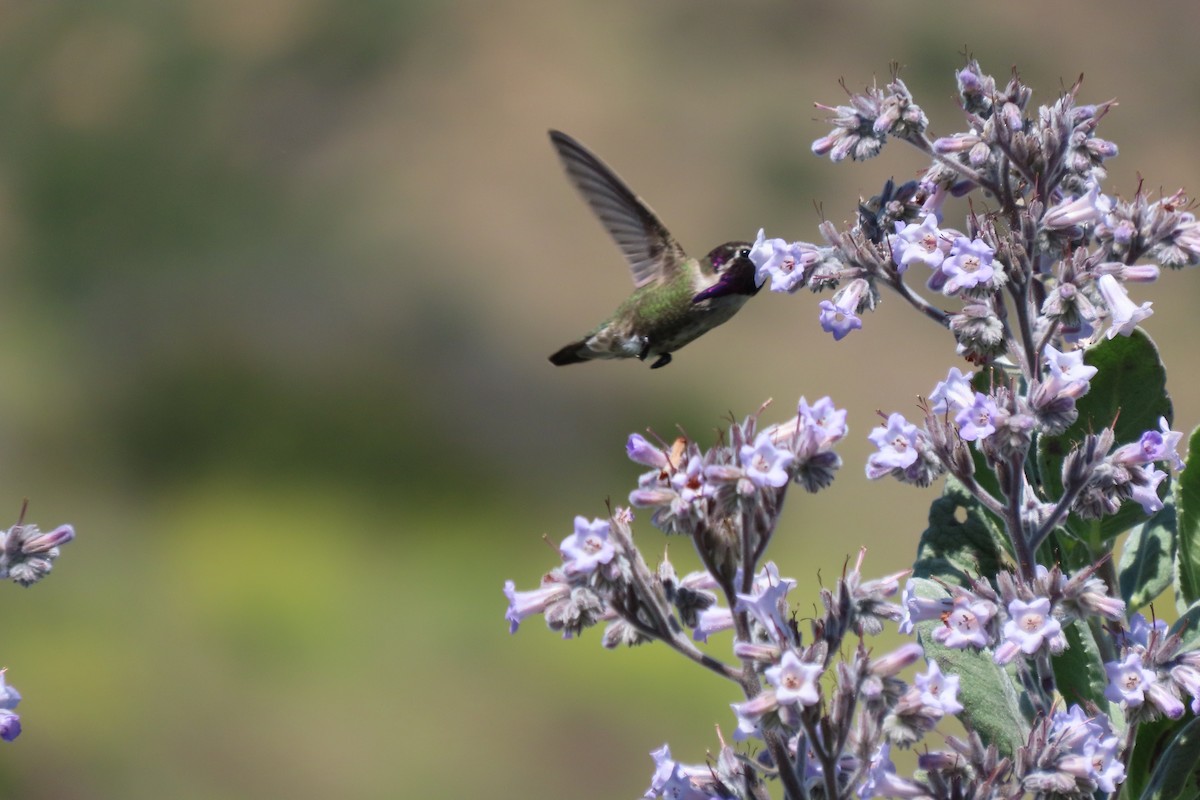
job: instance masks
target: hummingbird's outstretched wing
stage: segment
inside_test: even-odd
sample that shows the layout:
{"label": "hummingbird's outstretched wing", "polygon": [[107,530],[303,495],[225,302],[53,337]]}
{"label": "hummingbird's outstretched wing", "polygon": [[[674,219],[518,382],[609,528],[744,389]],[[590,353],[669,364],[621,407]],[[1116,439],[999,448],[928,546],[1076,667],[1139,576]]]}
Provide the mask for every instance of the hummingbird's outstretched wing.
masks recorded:
{"label": "hummingbird's outstretched wing", "polygon": [[655,281],[664,281],[674,277],[687,258],[682,248],[648,206],[598,157],[569,135],[552,129],[549,135],[569,177],[620,248],[630,265],[635,287],[639,288]]}

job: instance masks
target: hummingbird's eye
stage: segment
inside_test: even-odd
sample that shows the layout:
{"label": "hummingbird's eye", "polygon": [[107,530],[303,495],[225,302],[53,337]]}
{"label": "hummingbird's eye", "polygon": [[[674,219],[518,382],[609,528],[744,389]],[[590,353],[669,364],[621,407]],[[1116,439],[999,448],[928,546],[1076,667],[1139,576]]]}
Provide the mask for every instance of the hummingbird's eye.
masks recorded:
{"label": "hummingbird's eye", "polygon": [[750,249],[744,248],[739,251],[739,257],[744,258],[749,257],[750,253]]}

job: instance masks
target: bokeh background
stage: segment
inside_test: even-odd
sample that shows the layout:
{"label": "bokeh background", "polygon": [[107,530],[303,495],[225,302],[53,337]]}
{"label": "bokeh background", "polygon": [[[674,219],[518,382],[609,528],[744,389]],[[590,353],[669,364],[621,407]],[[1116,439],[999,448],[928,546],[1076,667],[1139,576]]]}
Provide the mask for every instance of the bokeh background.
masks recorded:
{"label": "bokeh background", "polygon": [[[1045,103],[1084,72],[1084,101],[1120,100],[1100,131],[1122,147],[1110,166],[1110,192],[1200,187],[1196,4],[756,2],[386,2],[382,0],[127,0],[101,3],[0,2],[0,512],[14,522],[24,497],[43,528],[70,520],[80,533],[46,582],[28,591],[4,585],[0,660],[23,695],[24,736],[0,749],[0,794],[26,798],[632,797],[652,774],[648,751],[669,740],[680,760],[701,761],[717,723],[732,729],[731,688],[651,647],[606,653],[594,633],[565,644],[534,620],[511,638],[503,621],[503,580],[533,587],[574,514],[601,515],[607,497],[621,503],[639,472],[622,454],[626,434],[650,427],[669,436],[678,422],[699,439],[774,397],[768,421],[789,415],[798,396],[831,395],[851,412],[845,471],[828,492],[792,499],[773,553],[806,605],[862,544],[874,575],[907,566],[932,493],[862,477],[875,410],[909,410],[955,362],[947,337],[891,298],[840,344],[818,330],[814,297],[761,295],[736,320],[681,352],[667,370],[614,362],[555,370],[545,356],[601,319],[630,288],[621,257],[561,174],[544,132],[558,126],[589,144],[636,186],[693,254],[756,232],[814,240],[819,218],[846,219],[858,197],[918,171],[922,161],[896,143],[870,163],[834,165],[810,155],[809,143],[827,130],[811,102],[840,103],[839,77],[858,88],[899,62],[938,134],[959,130],[952,75],[966,48],[999,77],[1016,64]],[[1181,430],[1200,422],[1196,342],[1200,275],[1184,271],[1134,293],[1156,303],[1149,329],[1162,347]],[[665,545],[645,523],[637,530],[650,553]],[[672,543],[681,570],[692,564],[682,543]]]}

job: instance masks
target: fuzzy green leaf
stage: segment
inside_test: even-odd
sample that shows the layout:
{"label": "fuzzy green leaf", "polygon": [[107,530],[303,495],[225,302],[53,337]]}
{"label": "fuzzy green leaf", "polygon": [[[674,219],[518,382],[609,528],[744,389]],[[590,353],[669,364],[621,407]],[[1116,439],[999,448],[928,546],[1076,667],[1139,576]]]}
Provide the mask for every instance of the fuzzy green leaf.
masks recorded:
{"label": "fuzzy green leaf", "polygon": [[1135,744],[1127,767],[1126,780],[1122,787],[1122,796],[1126,798],[1142,798],[1155,768],[1160,762],[1172,741],[1188,722],[1187,718],[1175,720],[1160,716],[1157,720],[1139,723]]}
{"label": "fuzzy green leaf", "polygon": [[1067,705],[1076,704],[1087,707],[1090,702],[1105,710],[1109,706],[1104,694],[1108,680],[1103,660],[1091,631],[1083,621],[1077,620],[1063,629],[1069,648],[1053,658],[1052,665],[1058,690],[1065,700]]}
{"label": "fuzzy green leaf", "polygon": [[1148,784],[1140,796],[1142,800],[1194,800],[1200,796],[1200,719],[1193,719],[1175,736],[1157,762]]}
{"label": "fuzzy green leaf", "polygon": [[996,574],[1002,566],[1003,558],[999,544],[1001,532],[975,499],[962,484],[952,478],[948,478],[942,496],[931,504],[929,515],[929,527],[922,533],[914,566],[914,577],[936,577],[949,583],[967,586],[971,576]]}
{"label": "fuzzy green leaf", "polygon": [[1133,530],[1126,541],[1118,566],[1118,573],[1120,592],[1130,611],[1146,606],[1170,586],[1174,575],[1174,562],[1177,533],[1177,517],[1174,496],[1169,496],[1164,502],[1164,507],[1147,522]]}
{"label": "fuzzy green leaf", "polygon": [[[1176,554],[1176,604],[1182,611],[1200,600],[1200,466],[1182,470],[1176,483],[1175,496],[1178,509],[1178,530]],[[1200,462],[1200,427],[1190,434],[1187,465],[1191,466],[1193,462]]]}

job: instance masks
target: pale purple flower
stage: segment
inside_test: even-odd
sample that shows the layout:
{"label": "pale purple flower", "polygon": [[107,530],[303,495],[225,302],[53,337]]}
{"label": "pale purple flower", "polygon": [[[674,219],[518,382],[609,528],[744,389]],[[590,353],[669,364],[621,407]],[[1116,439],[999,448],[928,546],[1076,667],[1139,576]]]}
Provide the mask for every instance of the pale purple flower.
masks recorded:
{"label": "pale purple flower", "polygon": [[700,612],[697,619],[697,624],[693,631],[693,640],[707,643],[710,636],[721,631],[732,629],[734,625],[734,619],[732,611],[727,607],[712,605]]}
{"label": "pale purple flower", "polygon": [[1006,640],[995,652],[994,658],[997,663],[1006,663],[1012,659],[1018,650],[1029,656],[1045,645],[1052,653],[1061,652],[1066,644],[1059,621],[1052,616],[1050,600],[1041,596],[1029,602],[1016,598],[1008,604],[1009,621],[1004,624],[1003,634]]}
{"label": "pale purple flower", "polygon": [[16,739],[21,734],[21,724],[19,715],[11,711],[5,710],[0,710],[0,739],[10,742]]}
{"label": "pale purple flower", "polygon": [[1200,714],[1200,671],[1190,665],[1180,664],[1171,668],[1170,673],[1172,680],[1186,691],[1193,698],[1190,706],[1193,714]]}
{"label": "pale purple flower", "polygon": [[764,232],[761,228],[748,256],[756,267],[756,283],[760,286],[770,277],[772,292],[794,292],[804,285],[804,278],[808,267],[819,261],[821,257],[819,249],[814,245],[803,242],[788,243],[779,238],[765,239]]}
{"label": "pale purple flower", "polygon": [[1148,470],[1146,465],[1140,465],[1133,468],[1144,480],[1131,481],[1130,485],[1131,499],[1141,505],[1144,513],[1151,515],[1162,509],[1164,505],[1157,492],[1159,484],[1168,477],[1166,472],[1156,469]]}
{"label": "pale purple flower", "polygon": [[936,661],[930,661],[927,672],[916,674],[915,679],[916,688],[921,692],[922,702],[931,707],[940,709],[943,714],[955,715],[963,710],[963,706],[958,702],[957,697],[960,682],[959,675],[944,675]]}
{"label": "pale purple flower", "polygon": [[990,111],[996,94],[996,85],[992,76],[983,74],[977,61],[971,60],[966,67],[956,72],[957,87],[966,108],[969,112]]}
{"label": "pale purple flower", "polygon": [[1117,334],[1129,336],[1137,325],[1152,314],[1151,302],[1147,301],[1140,306],[1135,305],[1118,281],[1110,275],[1101,275],[1096,281],[1096,285],[1111,314],[1111,325],[1106,333],[1108,339],[1113,339]]}
{"label": "pale purple flower", "polygon": [[1087,224],[1098,220],[1102,213],[1102,207],[1099,201],[1099,186],[1094,182],[1090,182],[1087,193],[1077,198],[1066,199],[1047,209],[1042,220],[1044,226],[1053,230],[1059,230]]}
{"label": "pale purple flower", "polygon": [[786,609],[786,596],[798,583],[793,579],[780,577],[777,567],[774,562],[768,562],[754,580],[752,593],[748,594],[736,593],[736,610],[750,613],[776,642],[786,641],[787,624],[781,609]]}
{"label": "pale purple flower", "polygon": [[932,403],[931,410],[937,413],[945,413],[956,414],[964,408],[974,404],[974,392],[970,382],[974,372],[962,373],[959,368],[954,367],[949,370],[947,379],[938,383],[929,398]]}
{"label": "pale purple flower", "polygon": [[1095,267],[1095,271],[1098,275],[1111,274],[1120,282],[1148,283],[1156,281],[1160,274],[1160,268],[1155,264],[1135,265],[1127,265],[1121,262],[1106,262]]}
{"label": "pale purple flower", "polygon": [[515,633],[521,621],[530,615],[543,613],[550,604],[566,599],[570,593],[570,586],[562,581],[552,580],[548,575],[538,589],[527,591],[516,591],[514,581],[505,581],[504,592],[509,601],[509,605],[504,618],[510,623],[510,633]]}
{"label": "pale purple flower", "polygon": [[1170,627],[1165,620],[1155,619],[1152,624],[1141,612],[1135,612],[1129,619],[1129,629],[1121,638],[1126,644],[1144,649],[1150,647],[1150,639],[1152,635],[1158,640],[1167,635]]}
{"label": "pale purple flower", "polygon": [[666,454],[658,447],[652,444],[639,434],[635,433],[629,436],[626,445],[627,456],[634,462],[662,470],[668,466],[669,460]]}
{"label": "pale purple flower", "polygon": [[916,426],[907,422],[900,413],[892,413],[888,418],[886,426],[875,427],[868,437],[880,450],[868,458],[866,472],[868,478],[873,479],[881,477],[894,469],[905,469],[913,464],[918,458],[917,441],[918,430]]}
{"label": "pale purple flower", "polygon": [[1091,755],[1093,778],[1101,791],[1106,792],[1111,796],[1117,791],[1117,787],[1124,782],[1126,775],[1125,765],[1119,756],[1121,749],[1120,738],[1114,735],[1099,739]]}
{"label": "pale purple flower", "polygon": [[846,409],[837,407],[833,404],[833,400],[826,395],[810,406],[804,397],[800,397],[798,412],[800,419],[810,422],[824,433],[823,438],[828,444],[839,440],[846,435]]}
{"label": "pale purple flower", "polygon": [[899,632],[905,635],[911,635],[915,629],[916,623],[939,618],[953,607],[951,599],[947,597],[935,599],[920,598],[916,593],[917,584],[910,580],[906,584],[902,594],[901,605],[903,609],[903,616],[899,624]]}
{"label": "pale purple flower", "polygon": [[0,739],[11,742],[20,735],[21,731],[20,717],[13,711],[21,700],[21,695],[17,690],[6,682],[6,675],[7,669],[0,669]]}
{"label": "pale purple flower", "polygon": [[968,407],[962,409],[955,417],[955,421],[959,428],[960,437],[966,441],[974,441],[986,438],[995,432],[994,421],[998,411],[995,401],[989,396],[981,392],[976,392],[973,403]]}
{"label": "pale purple flower", "polygon": [[866,776],[856,792],[860,800],[868,800],[875,797],[900,798],[916,798],[928,796],[928,790],[913,781],[897,776],[894,766],[890,758],[890,743],[884,742],[871,758]]}
{"label": "pale purple flower", "polygon": [[1105,697],[1112,702],[1123,702],[1131,709],[1142,705],[1145,699],[1145,689],[1155,681],[1155,674],[1144,667],[1141,652],[1130,651],[1122,661],[1106,662],[1105,667],[1109,683],[1105,691]]}
{"label": "pale purple flower", "polygon": [[747,659],[763,663],[776,663],[782,657],[782,648],[777,644],[762,642],[748,642],[735,639],[733,645],[733,653],[736,658]]}
{"label": "pale purple flower", "polygon": [[972,151],[978,145],[983,143],[982,139],[976,131],[967,131],[935,139],[932,145],[934,152],[944,155],[954,154]]}
{"label": "pale purple flower", "polygon": [[775,446],[769,433],[765,431],[759,433],[752,445],[742,445],[739,454],[740,463],[746,472],[746,476],[759,488],[773,487],[778,488],[787,484],[789,477],[787,469],[795,459],[794,454]]}
{"label": "pale purple flower", "polygon": [[923,658],[924,654],[923,648],[919,643],[909,642],[877,658],[870,659],[870,674],[877,677],[894,677],[905,669]]}
{"label": "pale purple flower", "polygon": [[987,625],[996,613],[994,605],[982,599],[973,600],[963,594],[954,599],[952,607],[946,616],[943,625],[933,628],[933,639],[947,648],[964,649],[971,647],[982,649],[989,644]]}
{"label": "pale purple flower", "polygon": [[992,266],[994,255],[993,249],[980,239],[970,240],[965,237],[958,237],[952,247],[950,255],[941,265],[941,272],[948,279],[942,290],[945,294],[955,294],[965,289],[970,289],[982,284],[986,284],[993,278],[994,270]]}
{"label": "pale purple flower", "polygon": [[[20,539],[20,553],[24,555],[41,555],[74,540],[75,534],[74,527],[68,524],[59,526],[50,532],[41,533],[35,525],[19,526],[24,528],[24,532]],[[6,543],[6,549],[11,549],[12,543],[12,531],[10,531],[10,541]]]}
{"label": "pale purple flower", "polygon": [[1165,417],[1160,417],[1159,424],[1159,431],[1148,431],[1142,435],[1138,443],[1141,449],[1146,462],[1169,460],[1177,471],[1184,469],[1185,464],[1177,452],[1177,447],[1184,434],[1170,430],[1169,425]]}
{"label": "pale purple flower", "polygon": [[1091,340],[1096,329],[1090,320],[1081,317],[1076,323],[1068,327],[1064,326],[1061,330],[1063,338],[1067,343],[1074,343]]}
{"label": "pale purple flower", "polygon": [[707,766],[690,767],[679,764],[672,759],[668,744],[664,744],[662,748],[651,752],[656,768],[651,784],[643,796],[647,800],[654,800],[658,798],[666,798],[670,800],[705,800],[711,796],[698,788],[692,780],[693,777],[705,777],[712,773]]}
{"label": "pale purple flower", "polygon": [[590,522],[584,516],[576,516],[574,524],[575,532],[561,542],[560,550],[564,563],[564,571],[569,575],[592,573],[598,565],[610,563],[615,554],[614,544],[610,541],[610,521],[596,518]]}
{"label": "pale purple flower", "polygon": [[856,315],[852,309],[848,310],[839,307],[829,300],[824,300],[819,303],[819,322],[823,330],[834,335],[835,340],[840,340],[854,330],[861,329],[863,324],[861,319]]}
{"label": "pale purple flower", "polygon": [[899,221],[895,222],[896,233],[888,237],[893,259],[900,272],[904,272],[912,263],[919,263],[936,270],[941,266],[949,249],[949,242],[944,240],[938,228],[936,216],[928,213],[919,223],[906,223]]}
{"label": "pale purple flower", "polygon": [[1048,393],[1053,397],[1067,396],[1076,399],[1086,394],[1090,387],[1090,380],[1098,372],[1098,368],[1084,364],[1084,354],[1082,350],[1061,352],[1051,345],[1046,345],[1043,354],[1043,358],[1049,370],[1049,375],[1044,385]]}
{"label": "pale purple flower", "polygon": [[943,219],[943,208],[945,201],[950,195],[949,189],[941,182],[930,184],[924,181],[922,186],[928,193],[927,197],[921,207],[921,213],[934,218],[939,222]]}
{"label": "pale purple flower", "polygon": [[1145,686],[1145,695],[1152,705],[1170,719],[1178,719],[1184,714],[1185,707],[1182,701],[1171,689],[1170,685],[1165,681],[1156,680]]}
{"label": "pale purple flower", "polygon": [[765,690],[745,702],[730,704],[738,720],[738,727],[734,735],[735,741],[742,741],[752,736],[757,737],[761,736],[761,730],[759,724],[763,716],[779,709],[780,705],[773,690]]}
{"label": "pale purple flower", "polygon": [[840,340],[849,334],[852,330],[861,329],[863,324],[858,314],[858,309],[863,297],[870,290],[866,280],[856,279],[851,281],[837,293],[832,301],[824,300],[819,303],[819,321],[823,330],[834,335],[835,340]]}
{"label": "pale purple flower", "polygon": [[632,490],[629,495],[629,503],[636,507],[652,507],[671,506],[679,495],[666,487],[650,485],[646,487]]}
{"label": "pale purple flower", "polygon": [[826,396],[817,401],[810,407],[802,395],[798,407],[798,415],[803,430],[814,430],[820,433],[817,437],[821,447],[826,447],[842,439],[848,431],[846,409],[837,409],[830,397]]}
{"label": "pale purple flower", "polygon": [[1083,752],[1090,748],[1091,744],[1109,732],[1107,717],[1090,717],[1078,704],[1074,704],[1066,711],[1056,711],[1051,718],[1051,726],[1048,738],[1055,740],[1059,746],[1070,751]]}
{"label": "pale purple flower", "polygon": [[820,699],[819,679],[823,671],[821,663],[810,663],[802,661],[793,650],[784,653],[779,665],[766,669],[765,675],[769,683],[775,687],[776,700],[781,706],[799,702],[803,706],[815,705]]}

